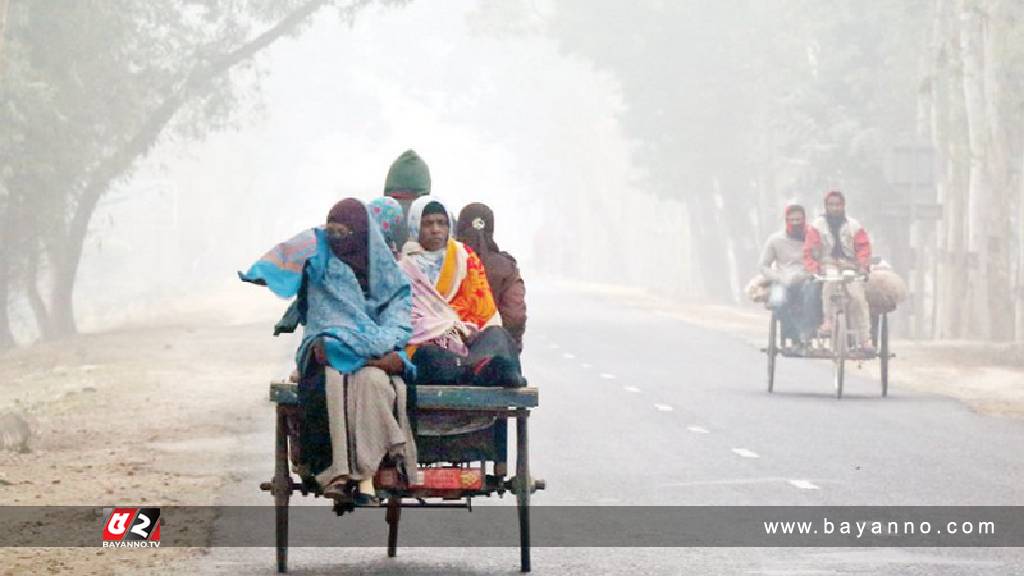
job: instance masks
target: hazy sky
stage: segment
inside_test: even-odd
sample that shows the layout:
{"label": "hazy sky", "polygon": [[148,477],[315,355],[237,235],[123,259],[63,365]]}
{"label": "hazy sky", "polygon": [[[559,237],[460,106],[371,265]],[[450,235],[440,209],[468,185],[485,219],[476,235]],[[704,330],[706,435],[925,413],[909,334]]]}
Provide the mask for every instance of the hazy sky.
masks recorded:
{"label": "hazy sky", "polygon": [[[554,41],[540,35],[509,32],[509,14],[479,13],[476,1],[415,2],[403,7],[372,7],[360,15],[351,29],[326,10],[299,37],[283,39],[259,57],[263,90],[248,101],[237,116],[237,128],[209,135],[203,143],[166,139],[110,197],[93,220],[95,230],[80,274],[79,311],[107,314],[111,306],[124,307],[123,294],[156,299],[168,290],[193,289],[235,281],[234,270],[245,267],[273,244],[322,221],[330,205],[346,195],[368,199],[380,194],[388,165],[403,149],[415,148],[431,166],[433,193],[448,201],[452,211],[473,200],[489,203],[497,213],[497,241],[528,269],[553,246],[539,235],[544,209],[560,212],[555,221],[566,237],[585,239],[599,233],[592,217],[574,215],[574,204],[583,193],[594,211],[615,213],[635,181],[630,148],[615,118],[623,106],[617,82],[587,62],[561,53]],[[544,17],[544,3],[536,3],[528,18]]]}

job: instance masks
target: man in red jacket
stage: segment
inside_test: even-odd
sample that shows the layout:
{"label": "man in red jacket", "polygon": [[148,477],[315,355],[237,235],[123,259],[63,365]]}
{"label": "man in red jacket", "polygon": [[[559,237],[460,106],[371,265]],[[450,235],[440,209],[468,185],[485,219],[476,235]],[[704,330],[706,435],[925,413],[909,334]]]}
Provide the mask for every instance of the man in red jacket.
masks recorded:
{"label": "man in red jacket", "polygon": [[[840,191],[830,191],[825,197],[825,214],[816,218],[808,228],[804,244],[804,267],[811,274],[822,274],[825,266],[835,266],[841,270],[854,270],[862,274],[868,273],[871,257],[871,245],[867,232],[857,220],[847,217],[845,209],[846,199]],[[859,281],[848,284],[848,289],[851,299],[847,313],[850,327],[858,332],[861,346],[864,352],[874,352],[871,344],[869,310],[864,291],[864,283]],[[825,333],[831,332],[834,312],[830,296],[841,288],[838,282],[825,282],[822,293],[824,320],[821,331]]]}

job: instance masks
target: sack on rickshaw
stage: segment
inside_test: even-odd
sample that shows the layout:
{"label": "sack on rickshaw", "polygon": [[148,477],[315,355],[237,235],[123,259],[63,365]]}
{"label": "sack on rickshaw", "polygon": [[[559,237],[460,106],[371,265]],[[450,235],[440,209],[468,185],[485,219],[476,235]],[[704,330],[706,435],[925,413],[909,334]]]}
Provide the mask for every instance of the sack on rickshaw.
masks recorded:
{"label": "sack on rickshaw", "polygon": [[763,273],[757,273],[748,283],[745,289],[745,293],[752,302],[759,303],[763,303],[768,301],[769,293],[771,282]]}
{"label": "sack on rickshaw", "polygon": [[888,266],[877,266],[872,268],[865,286],[865,295],[872,313],[877,314],[892,312],[907,298],[907,287],[905,281]]}

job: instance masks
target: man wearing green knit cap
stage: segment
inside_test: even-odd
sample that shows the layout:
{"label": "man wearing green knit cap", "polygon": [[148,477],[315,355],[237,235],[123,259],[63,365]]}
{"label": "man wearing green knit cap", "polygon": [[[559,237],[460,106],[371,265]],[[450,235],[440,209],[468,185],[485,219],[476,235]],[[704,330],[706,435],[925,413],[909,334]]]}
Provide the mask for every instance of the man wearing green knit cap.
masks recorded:
{"label": "man wearing green knit cap", "polygon": [[[384,195],[396,199],[401,206],[404,214],[408,214],[411,203],[416,199],[430,193],[431,183],[429,168],[416,152],[410,149],[402,153],[390,166],[384,185]],[[407,239],[408,233],[405,223],[405,218],[401,218],[400,223],[394,233],[394,237],[397,245],[400,249]]]}

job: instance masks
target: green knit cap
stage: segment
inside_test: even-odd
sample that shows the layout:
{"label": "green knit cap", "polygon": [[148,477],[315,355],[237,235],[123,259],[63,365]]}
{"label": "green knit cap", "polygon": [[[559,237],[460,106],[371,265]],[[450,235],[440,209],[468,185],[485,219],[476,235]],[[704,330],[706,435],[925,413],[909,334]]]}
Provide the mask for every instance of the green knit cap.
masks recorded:
{"label": "green knit cap", "polygon": [[406,150],[390,166],[386,179],[384,189],[384,194],[401,191],[412,193],[416,197],[429,194],[431,185],[429,169],[427,165],[414,150]]}

